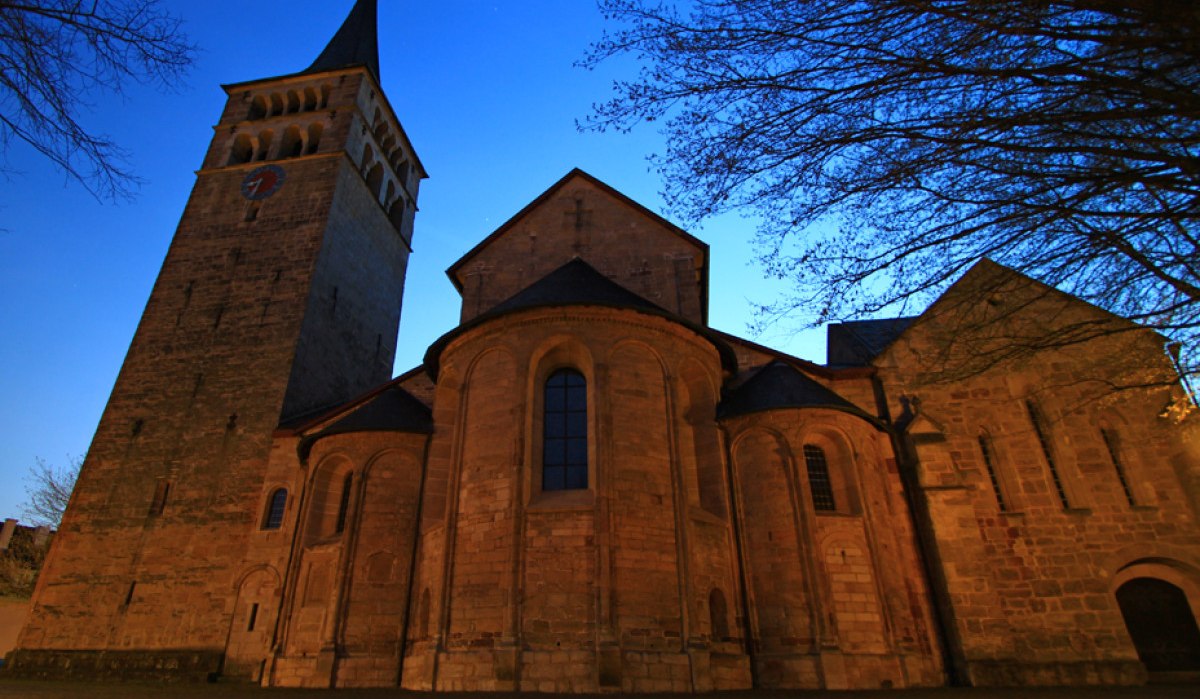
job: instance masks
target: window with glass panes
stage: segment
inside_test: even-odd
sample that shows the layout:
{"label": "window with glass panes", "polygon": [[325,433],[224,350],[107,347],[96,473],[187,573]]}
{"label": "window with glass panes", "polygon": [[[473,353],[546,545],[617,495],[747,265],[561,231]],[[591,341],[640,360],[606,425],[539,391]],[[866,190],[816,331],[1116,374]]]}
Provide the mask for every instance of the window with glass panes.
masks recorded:
{"label": "window with glass panes", "polygon": [[543,410],[542,489],[548,491],[559,490],[586,489],[588,485],[587,422],[587,391],[586,380],[580,372],[572,369],[562,369],[553,373],[545,382]]}
{"label": "window with glass panes", "polygon": [[807,443],[803,448],[814,509],[818,511],[836,511],[833,489],[825,453],[821,447]]}
{"label": "window with glass panes", "polygon": [[271,496],[267,512],[261,529],[268,530],[280,529],[283,521],[287,501],[288,491],[282,487],[274,491]]}

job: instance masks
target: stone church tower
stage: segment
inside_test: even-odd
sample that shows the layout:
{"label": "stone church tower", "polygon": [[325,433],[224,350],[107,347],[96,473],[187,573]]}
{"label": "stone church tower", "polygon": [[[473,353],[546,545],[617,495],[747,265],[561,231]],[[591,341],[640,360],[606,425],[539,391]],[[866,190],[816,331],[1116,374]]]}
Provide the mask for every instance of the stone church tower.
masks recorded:
{"label": "stone church tower", "polygon": [[829,327],[827,364],[816,364],[708,327],[710,246],[581,170],[574,169],[465,254],[446,272],[462,298],[461,323],[428,348],[421,366],[390,378],[421,166],[379,86],[374,1],[360,0],[324,52],[302,73],[227,86],[229,98],[34,595],[32,615],[5,667],[14,674],[40,677],[221,678],[288,687],[385,687],[441,691],[639,692],[940,686],[1134,684],[1200,671],[1200,423],[1156,334],[988,260],[981,260],[917,317],[854,321]]}
{"label": "stone church tower", "polygon": [[217,658],[229,632],[228,590],[235,587],[260,508],[260,492],[277,425],[344,401],[390,378],[419,183],[425,173],[379,86],[375,2],[363,0],[312,65],[299,73],[225,86],[228,99],[190,197],[84,465],[70,507],[40,582],[33,614],[19,645],[28,655],[68,648],[80,656],[74,663],[136,664],[148,661],[141,649],[161,649],[180,663],[218,670]]}

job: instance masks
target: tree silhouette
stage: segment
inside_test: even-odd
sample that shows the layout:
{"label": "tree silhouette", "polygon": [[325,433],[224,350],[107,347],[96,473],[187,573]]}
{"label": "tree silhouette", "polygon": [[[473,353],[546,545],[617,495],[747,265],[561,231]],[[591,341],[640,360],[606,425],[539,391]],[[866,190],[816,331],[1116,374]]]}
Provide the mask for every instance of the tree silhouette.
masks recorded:
{"label": "tree silhouette", "polygon": [[656,158],[672,210],[689,222],[732,210],[748,211],[762,218],[757,240],[767,273],[792,282],[793,293],[764,309],[761,322],[800,317],[812,324],[876,314],[902,315],[921,308],[983,256],[1191,345],[1200,329],[1200,4],[1186,0],[998,0],[878,0],[831,3],[802,0],[695,0],[687,3],[640,0],[599,0],[605,14],[624,28],[608,32],[583,63],[589,66],[618,55],[632,55],[644,62],[639,78],[616,84],[617,97],[597,107],[585,128],[628,129],[643,121],[661,122],[668,150]]}
{"label": "tree silhouette", "polygon": [[182,33],[179,20],[162,10],[158,0],[0,0],[0,149],[6,150],[15,141],[25,142],[100,199],[128,198],[137,179],[124,163],[126,152],[108,137],[91,131],[81,122],[81,113],[88,108],[88,97],[102,93],[120,93],[129,80],[173,85],[193,62],[194,50]]}
{"label": "tree silhouette", "polygon": [[35,459],[35,464],[30,470],[26,484],[27,501],[24,505],[23,515],[28,521],[36,526],[46,525],[55,528],[59,527],[74,488],[84,457],[70,458],[67,466],[57,467],[40,458]]}

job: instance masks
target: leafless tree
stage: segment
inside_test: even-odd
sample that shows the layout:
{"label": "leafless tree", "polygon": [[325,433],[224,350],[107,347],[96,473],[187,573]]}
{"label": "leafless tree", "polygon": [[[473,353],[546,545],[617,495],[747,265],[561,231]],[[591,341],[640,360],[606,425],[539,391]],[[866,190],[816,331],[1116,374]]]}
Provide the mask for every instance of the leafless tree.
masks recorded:
{"label": "leafless tree", "polygon": [[660,122],[668,139],[666,152],[656,158],[672,210],[689,223],[734,209],[760,216],[759,253],[768,274],[791,281],[794,293],[764,310],[763,321],[801,318],[811,324],[879,314],[902,315],[919,309],[983,256],[1194,346],[1200,330],[1200,7],[1194,0],[853,0],[839,3],[802,0],[599,0],[600,7],[617,26],[593,47],[585,66],[626,54],[642,61],[640,77],[617,84],[614,100],[597,106],[584,128],[625,130],[645,121]]}
{"label": "leafless tree", "polygon": [[69,459],[67,466],[58,467],[48,463],[43,459],[37,458],[27,477],[26,486],[27,501],[24,505],[23,514],[28,522],[36,526],[46,525],[57,528],[67,507],[83,461],[83,456]]}
{"label": "leafless tree", "polygon": [[120,92],[129,81],[174,85],[191,64],[195,51],[182,32],[180,21],[162,9],[158,0],[0,0],[0,150],[6,151],[14,141],[23,141],[100,199],[128,198],[138,179],[126,166],[126,152],[107,136],[90,131],[81,121],[81,114],[89,109],[89,97]]}

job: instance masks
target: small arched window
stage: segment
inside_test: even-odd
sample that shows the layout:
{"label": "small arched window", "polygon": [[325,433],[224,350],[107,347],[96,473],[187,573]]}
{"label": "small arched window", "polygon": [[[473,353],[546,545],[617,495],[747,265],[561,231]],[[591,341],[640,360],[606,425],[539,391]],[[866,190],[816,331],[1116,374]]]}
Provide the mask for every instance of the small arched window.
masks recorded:
{"label": "small arched window", "polygon": [[836,506],[830,474],[825,452],[821,447],[811,444],[805,444],[803,448],[806,464],[808,478],[814,509],[818,511],[836,511]]}
{"label": "small arched window", "polygon": [[303,152],[303,140],[302,133],[298,125],[291,125],[285,131],[281,143],[279,154],[279,158],[288,158],[300,156]]}
{"label": "small arched window", "polygon": [[250,109],[248,115],[248,119],[253,120],[261,119],[266,117],[268,110],[267,100],[264,96],[259,95],[252,98]]}
{"label": "small arched window", "polygon": [[711,636],[713,641],[720,641],[729,637],[728,612],[726,601],[723,592],[715,587],[709,594],[709,605]]}
{"label": "small arched window", "polygon": [[311,154],[316,153],[319,147],[320,141],[323,131],[323,126],[319,123],[313,123],[308,128],[308,139],[306,153]]}
{"label": "small arched window", "polygon": [[351,490],[353,483],[353,472],[347,472],[343,478],[341,494],[338,509],[335,527],[335,534],[340,534],[344,532],[348,514],[351,496]]}
{"label": "small arched window", "polygon": [[377,201],[381,196],[384,177],[384,172],[382,163],[376,162],[366,174],[366,184]]}
{"label": "small arched window", "polygon": [[271,495],[269,499],[267,508],[262,525],[262,530],[277,530],[282,526],[288,497],[288,492],[286,488],[277,488]]}
{"label": "small arched window", "polygon": [[418,622],[417,626],[418,630],[417,639],[423,639],[428,638],[429,634],[430,610],[430,593],[428,587],[422,591],[418,608]]}
{"label": "small arched window", "polygon": [[256,154],[254,159],[258,161],[262,161],[267,159],[274,137],[273,131],[269,130],[264,130],[258,134],[258,145]]}
{"label": "small arched window", "polygon": [[584,489],[588,488],[587,399],[586,379],[581,373],[573,369],[562,369],[551,374],[544,386],[542,470],[542,489],[546,491]]}
{"label": "small arched window", "polygon": [[389,210],[389,219],[394,227],[398,230],[402,229],[403,222],[406,210],[406,202],[402,195],[393,203]]}
{"label": "small arched window", "polygon": [[250,136],[246,134],[240,134],[235,138],[228,164],[233,165],[250,162],[254,155],[254,145]]}

